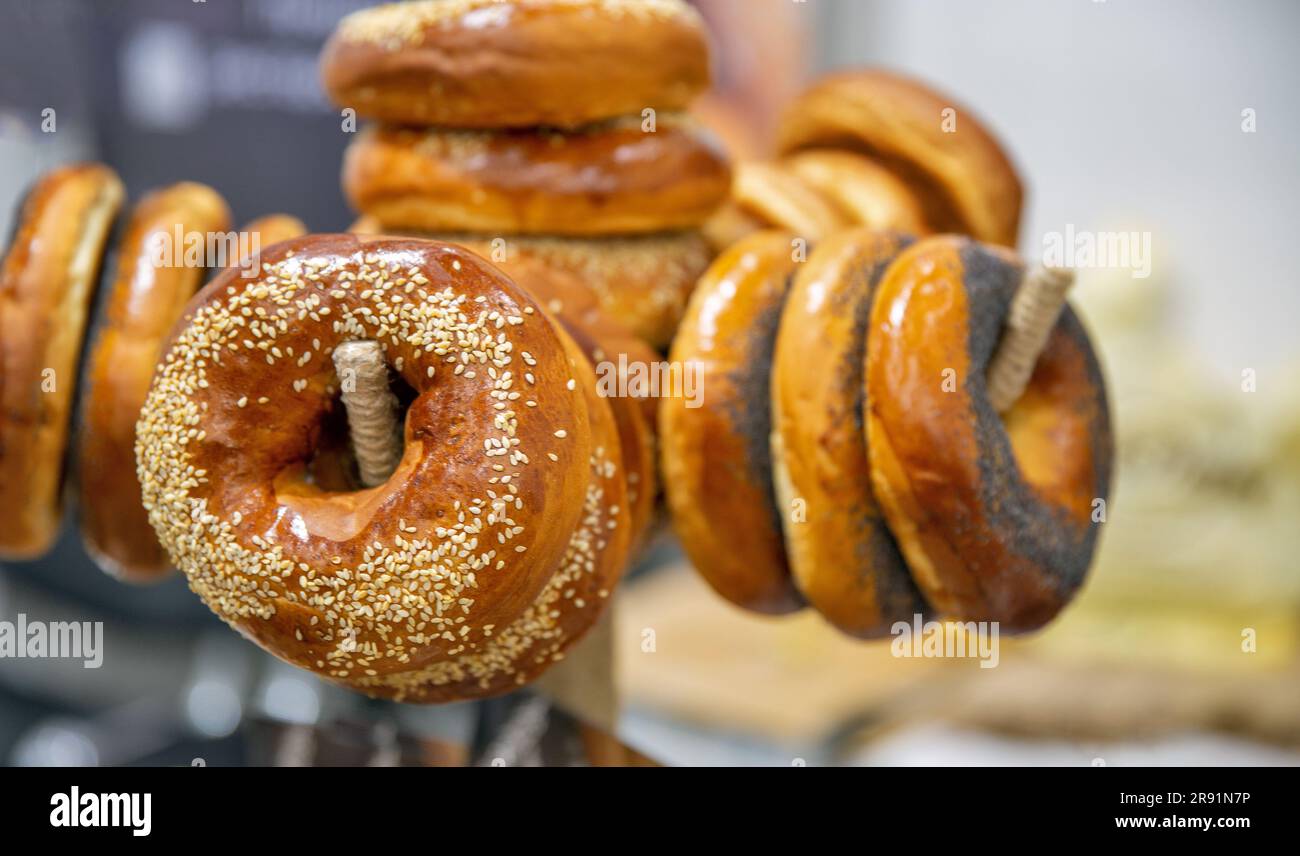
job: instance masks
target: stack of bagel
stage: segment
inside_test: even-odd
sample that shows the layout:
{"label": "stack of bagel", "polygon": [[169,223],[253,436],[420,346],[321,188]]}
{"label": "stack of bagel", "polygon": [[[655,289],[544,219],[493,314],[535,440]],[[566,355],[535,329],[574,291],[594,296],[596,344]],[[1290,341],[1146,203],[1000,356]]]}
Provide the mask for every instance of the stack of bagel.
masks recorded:
{"label": "stack of bagel", "polygon": [[749,161],[737,164],[731,198],[708,223],[705,232],[718,252],[761,227],[786,229],[812,241],[853,225],[897,230],[916,235],[957,233],[1002,246],[1015,247],[1023,193],[1017,174],[1001,146],[970,111],[918,81],[877,69],[838,72],[822,78],[788,105],[778,126],[777,159],[771,162]]}
{"label": "stack of bagel", "polygon": [[468,246],[510,273],[520,259],[535,261],[589,289],[603,308],[654,348],[668,345],[694,284],[712,257],[700,228],[727,196],[731,171],[719,144],[682,111],[709,85],[709,45],[702,18],[682,0],[419,0],[358,11],[341,21],[322,53],[322,78],[327,91],[338,106],[377,123],[363,129],[347,149],[342,179],[345,195],[362,216],[352,231],[437,236]]}

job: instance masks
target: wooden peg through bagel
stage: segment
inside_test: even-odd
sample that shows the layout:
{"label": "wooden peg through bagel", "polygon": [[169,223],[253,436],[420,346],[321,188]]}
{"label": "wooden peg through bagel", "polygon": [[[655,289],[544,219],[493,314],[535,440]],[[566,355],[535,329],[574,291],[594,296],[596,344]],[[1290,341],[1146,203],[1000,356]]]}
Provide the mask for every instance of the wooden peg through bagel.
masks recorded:
{"label": "wooden peg through bagel", "polygon": [[[264,252],[260,275],[249,280],[228,269],[198,294],[167,348],[142,412],[137,435],[138,472],[151,523],[191,586],[220,617],[280,658],[368,694],[416,701],[461,699],[504,692],[540,674],[595,622],[626,560],[629,532],[624,470],[615,422],[583,354],[522,289],[469,251],[433,241],[318,234],[281,243]],[[312,480],[311,463],[342,384],[333,355],[350,342],[375,342],[388,373],[409,390],[399,462],[385,481],[371,488],[326,491]]]}
{"label": "wooden peg through bagel", "polygon": [[[928,601],[944,615],[1000,621],[1007,631],[1034,629],[1052,618],[1073,597],[1090,564],[1099,528],[1092,517],[1096,503],[1107,498],[1113,451],[1104,382],[1085,330],[1067,306],[1063,310],[1058,275],[1024,277],[1024,267],[1008,252],[947,236],[920,241],[901,254],[882,281],[874,303],[867,355],[867,433],[874,491],[915,579]],[[1026,350],[1023,337],[1044,343],[1023,393],[1000,416],[991,398],[992,389],[1012,385],[1001,372],[1020,376]],[[1020,288],[1022,303],[1055,305],[1056,312],[1042,311],[1028,331],[1002,333]],[[956,384],[939,383],[946,373]]]}

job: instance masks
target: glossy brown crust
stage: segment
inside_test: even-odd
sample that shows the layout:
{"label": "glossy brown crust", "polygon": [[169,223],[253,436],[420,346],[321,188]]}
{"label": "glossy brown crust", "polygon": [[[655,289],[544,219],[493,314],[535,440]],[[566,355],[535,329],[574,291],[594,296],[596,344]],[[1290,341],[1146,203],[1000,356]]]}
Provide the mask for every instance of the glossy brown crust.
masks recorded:
{"label": "glossy brown crust", "polygon": [[779,507],[791,508],[801,500],[803,514],[783,516],[785,543],[794,580],[807,601],[838,629],[861,638],[886,636],[894,622],[928,612],[873,495],[863,414],[865,386],[863,375],[867,328],[875,286],[891,260],[911,241],[897,234],[860,229],[841,231],[817,245],[795,277],[781,319],[772,366],[772,461]]}
{"label": "glossy brown crust", "polygon": [[798,265],[792,245],[795,236],[780,232],[761,232],[747,238],[723,253],[700,281],[670,354],[670,362],[697,365],[704,406],[690,407],[684,399],[667,399],[660,403],[661,467],[674,528],[694,566],[719,594],[736,605],[767,613],[786,613],[803,605],[788,572],[779,517],[786,511],[777,507],[773,490],[770,453],[770,361],[783,301]]}
{"label": "glossy brown crust", "polygon": [[919,202],[905,183],[891,172],[862,155],[845,151],[815,150],[788,156],[780,164],[838,208],[856,225],[915,234],[925,234],[929,231]]}
{"label": "glossy brown crust", "polygon": [[709,47],[700,15],[680,0],[425,0],[361,10],[343,19],[323,49],[320,67],[325,90],[339,106],[354,108],[358,115],[399,123],[462,128],[490,128],[549,126],[570,128],[625,115],[641,115],[643,110],[679,111],[709,86]]}
{"label": "glossy brown crust", "polygon": [[[935,231],[961,232],[998,245],[1015,246],[1023,195],[1020,180],[1002,147],[970,111],[918,82],[877,70],[858,70],[826,76],[792,103],[784,114],[778,132],[778,148],[783,154],[810,148],[844,148],[864,153],[899,176],[912,190],[922,205],[926,223]],[[955,131],[944,131],[945,109],[955,109]]]}
{"label": "glossy brown crust", "polygon": [[790,230],[814,240],[855,225],[920,234],[928,233],[921,204],[905,183],[891,172],[863,155],[847,151],[813,150],[793,154],[775,163],[740,163],[735,170],[731,197],[703,224],[703,233],[718,253],[750,233],[766,228]]}
{"label": "glossy brown crust", "polygon": [[64,454],[78,365],[88,313],[109,232],[125,192],[113,171],[99,164],[80,164],[53,170],[38,181],[23,205],[13,239],[0,272],[0,559],[32,559],[46,553],[57,533],[62,512],[61,493]]}
{"label": "glossy brown crust", "polygon": [[519,131],[467,131],[374,127],[362,132],[346,149],[342,186],[352,206],[389,227],[428,232],[458,231],[503,234],[606,236],[686,229],[700,225],[727,196],[731,176],[725,155],[707,132],[689,120],[661,115],[653,132],[645,132],[639,120],[613,122],[569,133],[534,129]]}
{"label": "glossy brown crust", "polygon": [[[429,241],[318,234],[279,244],[264,253],[261,277],[247,281],[228,269],[196,296],[166,351],[137,426],[137,464],[151,524],[192,587],[220,617],[275,655],[340,683],[402,699],[425,685],[459,681],[461,664],[486,651],[493,634],[522,616],[555,573],[583,513],[593,446],[584,390],[574,380],[585,368],[555,326],[522,289],[470,252]],[[302,476],[328,412],[338,406],[332,352],[339,343],[356,340],[379,341],[390,367],[417,395],[405,414],[405,455],[391,479],[377,488],[352,492],[325,492]]]}
{"label": "glossy brown crust", "polygon": [[617,424],[609,403],[596,393],[594,376],[577,342],[562,331],[560,336],[575,367],[575,383],[584,395],[589,419],[592,450],[582,516],[571,536],[563,558],[537,598],[511,626],[496,629],[477,651],[426,671],[406,675],[399,689],[381,679],[361,680],[361,686],[374,694],[418,702],[460,701],[504,694],[536,679],[592,628],[603,612],[627,561],[632,530]]}
{"label": "glossy brown crust", "polygon": [[[489,238],[481,235],[445,234],[432,237],[460,244],[487,258],[510,275],[512,263],[522,258],[540,262],[583,283],[594,294],[602,309],[612,318],[626,326],[653,348],[665,349],[671,341],[697,281],[715,255],[702,234],[693,231],[635,237],[585,239],[519,236]],[[350,230],[358,234],[373,234],[385,229],[372,218],[361,218]]]}
{"label": "glossy brown crust", "polygon": [[[1113,450],[1104,383],[1085,331],[1067,306],[1049,339],[1025,394],[1003,418],[987,402],[984,376],[1022,272],[1013,257],[960,238],[942,236],[919,241],[896,260],[880,284],[872,314],[866,366],[872,482],[882,509],[922,592],[941,613],[968,620],[997,620],[1007,632],[1031,630],[1047,622],[1068,602],[1081,583],[1092,557],[1098,526],[1091,521],[1092,503],[1108,496]],[[945,391],[945,369],[956,384]]]}
{"label": "glossy brown crust", "polygon": [[746,236],[772,226],[757,215],[745,209],[732,197],[721,205],[701,228],[701,232],[715,253],[719,254]]}
{"label": "glossy brown crust", "polygon": [[173,248],[177,228],[184,237],[230,230],[230,210],[217,192],[205,185],[183,182],[149,194],[135,206],[118,246],[117,267],[108,298],[106,321],[100,331],[87,366],[87,383],[78,442],[78,487],[81,533],[86,550],[104,572],[135,583],[158,580],[171,568],[143,509],[139,484],[135,475],[135,426],[165,340],[207,274],[207,266],[172,265],[170,257],[159,258],[157,253]]}
{"label": "glossy brown crust", "polygon": [[738,206],[761,222],[815,241],[837,230],[848,227],[851,223],[846,213],[791,171],[772,164],[751,162],[738,164],[732,189],[732,198]]}
{"label": "glossy brown crust", "polygon": [[602,311],[590,291],[570,276],[535,261],[518,259],[511,265],[510,276],[544,308],[557,318],[584,353],[596,374],[596,392],[608,402],[616,422],[626,476],[628,503],[630,507],[630,539],[635,545],[646,532],[654,515],[657,486],[655,463],[656,446],[657,398],[632,385],[633,367],[655,365],[661,357],[625,327]]}

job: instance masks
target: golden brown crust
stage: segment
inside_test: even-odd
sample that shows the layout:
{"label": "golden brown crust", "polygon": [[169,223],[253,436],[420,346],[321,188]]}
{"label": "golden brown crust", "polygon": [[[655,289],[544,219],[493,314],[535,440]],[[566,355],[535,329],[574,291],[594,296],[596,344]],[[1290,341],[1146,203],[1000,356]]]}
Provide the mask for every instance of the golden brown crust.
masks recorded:
{"label": "golden brown crust", "polygon": [[135,426],[165,340],[207,273],[207,266],[171,265],[172,258],[158,258],[159,241],[174,242],[175,233],[207,235],[230,229],[230,212],[218,193],[205,185],[183,182],[149,194],[136,205],[118,247],[117,268],[110,292],[105,325],[100,331],[90,359],[78,446],[80,516],[82,539],[88,553],[106,573],[140,583],[158,579],[171,568],[144,511],[134,460]]}
{"label": "golden brown crust", "polygon": [[597,392],[608,402],[616,421],[626,476],[628,501],[630,509],[630,540],[634,545],[645,534],[654,515],[657,484],[655,465],[656,443],[657,398],[647,394],[641,396],[621,394],[632,390],[628,366],[656,364],[660,356],[622,325],[603,312],[588,289],[570,276],[536,261],[517,259],[511,264],[509,274],[516,283],[529,292],[540,305],[558,319],[585,354],[597,374]]}
{"label": "golden brown crust", "polygon": [[913,234],[926,234],[929,230],[925,223],[920,204],[904,182],[886,169],[862,155],[845,151],[813,150],[787,156],[780,164],[841,210],[852,224],[878,229],[893,230]]}
{"label": "golden brown crust", "polygon": [[817,246],[795,276],[782,316],[772,364],[772,459],[778,505],[788,509],[801,502],[801,515],[783,515],[785,543],[793,578],[807,601],[840,630],[859,637],[887,636],[893,623],[927,611],[872,493],[863,417],[865,385],[863,375],[868,322],[875,285],[891,260],[910,241],[896,234],[855,228],[835,234]]}
{"label": "golden brown crust", "polygon": [[[715,255],[701,233],[689,231],[632,237],[587,239],[520,236],[489,238],[481,235],[447,234],[429,237],[461,244],[511,274],[511,264],[520,259],[536,260],[583,283],[595,296],[602,309],[652,347],[662,349],[670,343],[697,281]],[[372,218],[362,218],[350,228],[356,234],[375,234],[385,229]]]}
{"label": "golden brown crust", "polygon": [[624,115],[640,115],[644,109],[679,111],[709,85],[709,56],[707,36],[700,16],[682,0],[424,0],[361,10],[343,19],[322,51],[321,70],[325,90],[338,105],[355,109],[358,115],[399,123],[464,128],[555,126],[569,128]]}
{"label": "golden brown crust", "polygon": [[688,229],[702,224],[728,194],[730,173],[724,153],[704,131],[689,120],[661,115],[653,132],[644,131],[640,120],[611,122],[568,133],[533,129],[521,131],[473,131],[372,127],[361,133],[347,148],[343,171],[343,189],[353,207],[389,227],[428,232],[478,232],[490,235],[525,234],[608,236]]}
{"label": "golden brown crust", "polygon": [[795,232],[813,240],[855,225],[920,234],[928,233],[920,203],[906,184],[886,169],[862,155],[846,151],[814,150],[793,154],[775,163],[743,162],[736,167],[730,199],[716,210],[702,228],[711,246],[719,252],[744,237],[763,228],[776,228]]}
{"label": "golden brown crust", "polygon": [[596,393],[595,378],[578,343],[561,330],[557,331],[575,368],[575,384],[584,393],[590,425],[592,449],[582,515],[569,540],[563,558],[535,600],[512,625],[495,629],[477,650],[402,676],[399,681],[377,678],[360,680],[360,686],[373,694],[421,702],[459,701],[496,695],[513,690],[537,678],[594,626],[605,608],[626,563],[632,534],[618,430],[610,405]]}
{"label": "golden brown crust", "polygon": [[[261,276],[248,281],[229,269],[198,294],[167,349],[136,428],[138,473],[151,522],[191,586],[218,615],[277,656],[340,683],[401,698],[417,693],[414,684],[457,682],[467,661],[491,670],[492,635],[521,618],[551,580],[584,513],[594,445],[584,386],[576,382],[588,368],[526,292],[470,252],[429,241],[319,234],[279,244],[263,255]],[[405,452],[393,477],[377,488],[345,493],[323,491],[303,478],[324,418],[337,404],[332,352],[341,341],[377,340],[391,368],[416,394],[405,416]]]}
{"label": "golden brown crust", "polygon": [[746,236],[771,226],[756,215],[746,210],[733,198],[724,202],[701,228],[701,232],[715,254],[719,254]]}
{"label": "golden brown crust", "polygon": [[42,177],[26,200],[0,274],[0,559],[35,559],[47,550],[57,533],[61,512],[63,461],[78,362],[89,309],[109,231],[125,192],[113,171],[100,164],[80,164],[57,169]]}
{"label": "golden brown crust", "polygon": [[1097,535],[1092,503],[1108,496],[1113,447],[1104,384],[1086,334],[1067,306],[1037,365],[1026,394],[1001,418],[987,401],[984,376],[1022,271],[1012,256],[948,235],[921,240],[897,258],[880,284],[872,314],[866,368],[872,483],[881,506],[918,585],[937,610],[957,618],[999,621],[1007,632],[1034,629],[1052,618],[1071,598],[1087,572]]}
{"label": "golden brown crust", "polygon": [[770,360],[783,300],[798,266],[790,233],[761,232],[747,238],[723,253],[701,280],[670,354],[670,362],[695,365],[705,406],[692,406],[683,398],[664,399],[660,406],[661,464],[666,494],[675,529],[695,567],[720,595],[740,606],[767,613],[786,613],[803,605],[788,573],[779,517],[786,512],[775,505],[770,464]]}
{"label": "golden brown crust", "polygon": [[834,231],[848,227],[851,223],[846,214],[792,171],[772,164],[751,162],[737,165],[732,190],[732,198],[740,208],[765,224],[788,231],[812,241],[818,240]]}
{"label": "golden brown crust", "polygon": [[[926,222],[933,230],[967,233],[978,239],[1007,246],[1015,246],[1023,194],[1018,175],[998,142],[969,111],[920,83],[875,69],[832,74],[815,84],[787,109],[778,131],[778,147],[783,154],[810,148],[844,148],[862,152],[897,174],[910,187],[923,207]],[[951,117],[956,127],[944,123]]]}

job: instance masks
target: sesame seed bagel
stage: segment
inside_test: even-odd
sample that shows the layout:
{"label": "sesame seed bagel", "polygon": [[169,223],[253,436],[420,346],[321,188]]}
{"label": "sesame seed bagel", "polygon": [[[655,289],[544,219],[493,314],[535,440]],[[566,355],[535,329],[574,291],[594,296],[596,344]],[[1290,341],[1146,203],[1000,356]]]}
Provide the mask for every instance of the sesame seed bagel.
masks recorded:
{"label": "sesame seed bagel", "polygon": [[[529,259],[540,262],[581,282],[594,294],[605,314],[622,323],[653,348],[664,349],[672,341],[696,282],[715,255],[702,235],[696,230],[652,235],[586,239],[537,236],[510,236],[492,237],[470,234],[443,234],[433,237],[463,245],[490,260],[509,275],[516,260]],[[350,229],[357,234],[373,234],[387,229],[373,218],[361,218]]]}
{"label": "sesame seed bagel", "polygon": [[570,132],[539,130],[464,131],[377,126],[366,129],[348,146],[343,167],[343,189],[353,207],[391,227],[427,232],[460,231],[496,234],[532,234],[600,236],[667,231],[699,226],[727,196],[731,174],[723,151],[698,125],[681,117],[661,116],[653,132],[645,132],[639,119],[615,121]]}
{"label": "sesame seed bagel", "polygon": [[520,617],[506,626],[494,628],[481,644],[446,661],[433,662],[416,671],[388,677],[361,678],[359,686],[372,694],[420,702],[458,701],[501,694],[533,681],[555,662],[594,625],[602,613],[626,563],[632,531],[617,425],[609,403],[597,395],[593,373],[575,340],[559,332],[574,365],[577,385],[585,396],[593,445],[581,518],[573,530],[561,562],[536,598]]}
{"label": "sesame seed bagel", "polygon": [[616,422],[626,477],[632,543],[636,544],[648,528],[654,515],[657,484],[655,458],[658,399],[645,391],[633,389],[631,366],[656,364],[660,356],[622,325],[603,312],[590,292],[570,276],[535,261],[518,258],[511,267],[511,277],[560,322],[582,350],[597,373],[597,392],[608,402]]}
{"label": "sesame seed bagel", "polygon": [[835,234],[816,246],[794,279],[781,319],[772,364],[772,463],[779,506],[786,509],[803,502],[803,515],[782,515],[787,554],[794,580],[807,601],[838,629],[858,637],[887,636],[893,623],[928,611],[881,513],[872,490],[863,412],[865,395],[864,370],[868,323],[875,287],[892,259],[911,241],[897,234],[854,228]]}
{"label": "sesame seed bagel", "polygon": [[134,207],[117,251],[117,268],[109,296],[106,317],[87,365],[87,390],[84,396],[78,444],[78,487],[81,535],[87,552],[105,572],[126,580],[144,582],[159,579],[171,568],[143,509],[139,483],[135,477],[135,427],[165,340],[207,274],[206,262],[189,266],[156,257],[179,228],[182,235],[224,232],[230,228],[230,213],[220,194],[203,184],[179,183],[149,194]]}
{"label": "sesame seed bagel", "polygon": [[776,614],[798,609],[803,603],[791,580],[783,545],[780,518],[786,510],[777,506],[772,480],[770,446],[770,377],[772,349],[787,288],[798,267],[790,233],[766,231],[753,234],[727,250],[702,277],[670,354],[670,363],[697,364],[703,406],[692,407],[684,398],[666,398],[660,405],[661,464],[664,486],[675,529],[690,560],[710,585],[727,600],[752,610]]}
{"label": "sesame seed bagel", "polygon": [[[137,469],[149,518],[172,560],[215,613],[272,654],[337,682],[378,695],[413,698],[424,679],[455,682],[459,673],[436,670],[487,649],[495,631],[511,626],[526,613],[556,572],[585,513],[593,445],[583,359],[525,292],[471,252],[430,241],[318,234],[277,244],[262,255],[261,275],[249,280],[228,269],[198,294],[164,354],[137,426]],[[406,411],[402,460],[386,483],[366,490],[326,491],[310,480],[308,468],[325,420],[338,409],[332,351],[345,341],[377,341],[390,369],[415,396]]]}
{"label": "sesame seed bagel", "polygon": [[27,196],[17,219],[14,234],[0,271],[0,559],[33,559],[47,551],[57,534],[62,513],[63,462],[84,331],[109,233],[125,192],[114,171],[100,164],[79,164],[53,170],[42,177]]}
{"label": "sesame seed bagel", "polygon": [[338,105],[355,109],[358,115],[399,123],[466,128],[553,126],[569,128],[650,109],[662,111],[680,110],[709,85],[709,48],[702,18],[683,0],[422,0],[363,9],[343,18],[322,51],[321,70],[325,90]]}
{"label": "sesame seed bagel", "polygon": [[920,240],[898,255],[879,284],[872,313],[866,360],[867,425],[872,483],[881,508],[922,593],[940,613],[958,618],[1000,621],[1007,632],[1035,629],[1051,619],[1076,592],[1090,563],[1099,527],[1092,521],[1093,503],[1108,497],[1113,450],[1104,382],[1087,335],[1071,309],[1065,307],[1036,365],[1025,394],[1002,416],[988,402],[985,375],[1023,270],[1013,255],[958,237],[942,236]]}
{"label": "sesame seed bagel", "polygon": [[795,100],[784,113],[778,131],[778,147],[782,155],[806,149],[841,148],[865,154],[904,180],[920,203],[926,224],[934,231],[968,234],[982,240],[1011,247],[1016,243],[1023,194],[1019,178],[1001,146],[972,113],[941,94],[913,80],[878,70],[860,70],[828,75]]}

